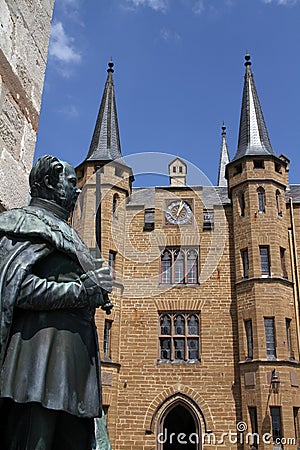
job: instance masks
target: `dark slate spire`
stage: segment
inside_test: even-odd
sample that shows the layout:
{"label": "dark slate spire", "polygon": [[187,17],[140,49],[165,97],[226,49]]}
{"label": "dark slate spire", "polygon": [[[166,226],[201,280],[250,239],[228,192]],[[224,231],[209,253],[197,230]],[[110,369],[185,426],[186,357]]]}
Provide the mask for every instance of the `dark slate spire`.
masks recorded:
{"label": "dark slate spire", "polygon": [[113,78],[114,69],[113,68],[114,64],[111,60],[108,64],[109,66],[107,70],[108,74],[95,127],[88,154],[86,158],[87,161],[95,160],[100,161],[111,161],[117,159],[122,158],[119,133],[117,114]]}
{"label": "dark slate spire", "polygon": [[275,155],[274,151],[271,145],[266,125],[264,119],[262,110],[255,85],[251,68],[250,55],[246,54],[245,59],[246,70],[244,80],[244,85],[242,101],[238,147],[234,160],[238,159],[246,155]]}
{"label": "dark slate spire", "polygon": [[218,186],[227,186],[227,181],[225,177],[225,172],[226,166],[230,161],[227,143],[226,136],[226,127],[223,121],[222,130],[222,139],[221,150],[219,167],[218,178]]}

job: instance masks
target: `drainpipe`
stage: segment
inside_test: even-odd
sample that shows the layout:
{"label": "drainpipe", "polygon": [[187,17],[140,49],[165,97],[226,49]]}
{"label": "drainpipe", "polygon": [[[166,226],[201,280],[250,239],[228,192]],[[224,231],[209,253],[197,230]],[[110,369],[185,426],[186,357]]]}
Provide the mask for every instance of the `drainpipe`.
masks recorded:
{"label": "drainpipe", "polygon": [[299,274],[298,267],[297,246],[295,232],[294,214],[293,203],[292,197],[289,199],[290,207],[291,230],[289,230],[289,240],[291,257],[292,269],[293,284],[294,298],[294,302],[296,325],[296,330],[298,349],[298,361],[300,357],[300,336],[299,313]]}

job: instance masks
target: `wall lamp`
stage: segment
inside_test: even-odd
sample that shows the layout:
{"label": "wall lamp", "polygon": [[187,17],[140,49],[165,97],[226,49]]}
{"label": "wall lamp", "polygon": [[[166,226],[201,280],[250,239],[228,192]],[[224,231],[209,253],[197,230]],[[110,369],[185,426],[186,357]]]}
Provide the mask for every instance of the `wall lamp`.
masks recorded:
{"label": "wall lamp", "polygon": [[272,392],[277,393],[278,393],[279,389],[280,380],[278,371],[277,373],[276,370],[277,369],[273,369],[271,373],[271,386]]}

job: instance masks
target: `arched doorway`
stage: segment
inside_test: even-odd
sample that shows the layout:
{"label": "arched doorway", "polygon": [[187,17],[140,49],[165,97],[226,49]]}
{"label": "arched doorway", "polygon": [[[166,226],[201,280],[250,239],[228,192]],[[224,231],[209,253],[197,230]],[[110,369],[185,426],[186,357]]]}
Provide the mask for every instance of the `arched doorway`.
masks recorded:
{"label": "arched doorway", "polygon": [[161,432],[158,436],[158,450],[197,450],[201,449],[201,440],[200,427],[197,419],[194,413],[187,404],[180,402],[176,402],[176,404],[167,409],[162,419],[160,429]]}

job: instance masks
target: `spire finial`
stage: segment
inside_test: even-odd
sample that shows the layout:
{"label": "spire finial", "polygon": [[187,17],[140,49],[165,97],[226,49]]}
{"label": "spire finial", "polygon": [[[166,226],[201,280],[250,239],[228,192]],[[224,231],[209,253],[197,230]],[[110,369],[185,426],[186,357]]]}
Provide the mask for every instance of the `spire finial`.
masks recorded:
{"label": "spire finial", "polygon": [[109,68],[107,70],[108,73],[113,73],[114,71],[113,66],[114,68],[114,64],[111,57],[110,60],[108,64]]}
{"label": "spire finial", "polygon": [[245,61],[246,61],[245,64],[246,68],[247,66],[251,66],[251,64],[252,64],[250,60],[251,58],[248,52],[248,50],[246,50]]}
{"label": "spire finial", "polygon": [[222,136],[225,136],[226,134],[226,127],[224,123],[224,122],[223,120],[222,127]]}

